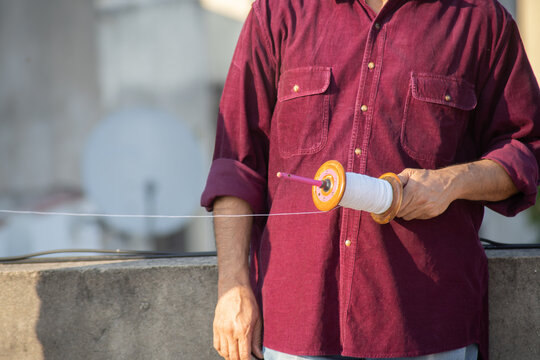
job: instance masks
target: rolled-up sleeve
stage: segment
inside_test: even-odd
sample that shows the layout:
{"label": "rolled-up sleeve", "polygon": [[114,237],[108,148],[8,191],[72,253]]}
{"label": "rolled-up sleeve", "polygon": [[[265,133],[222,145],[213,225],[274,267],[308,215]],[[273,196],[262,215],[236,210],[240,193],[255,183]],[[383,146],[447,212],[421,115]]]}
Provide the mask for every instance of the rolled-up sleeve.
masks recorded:
{"label": "rolled-up sleeve", "polygon": [[270,124],[276,97],[276,64],[268,34],[264,24],[264,18],[258,10],[256,1],[245,23],[239,38],[226,81],[220,104],[217,125],[216,139],[213,160],[201,199],[201,205],[212,212],[214,200],[221,196],[235,196],[247,201],[255,213],[262,213],[266,211],[268,154]]}
{"label": "rolled-up sleeve", "polygon": [[201,198],[201,204],[210,212],[215,198],[222,196],[234,196],[243,199],[251,205],[252,210],[256,213],[263,213],[266,209],[265,201],[266,187],[266,180],[259,174],[240,162],[230,159],[217,159],[213,161],[206,186]]}
{"label": "rolled-up sleeve", "polygon": [[539,182],[540,140],[540,93],[537,82],[525,53],[515,22],[508,16],[503,19],[499,34],[498,40],[490,51],[490,70],[483,88],[479,110],[479,141],[481,148],[482,158],[494,161],[504,168],[520,192],[507,200],[485,204],[491,209],[507,216],[512,216],[535,204]]}

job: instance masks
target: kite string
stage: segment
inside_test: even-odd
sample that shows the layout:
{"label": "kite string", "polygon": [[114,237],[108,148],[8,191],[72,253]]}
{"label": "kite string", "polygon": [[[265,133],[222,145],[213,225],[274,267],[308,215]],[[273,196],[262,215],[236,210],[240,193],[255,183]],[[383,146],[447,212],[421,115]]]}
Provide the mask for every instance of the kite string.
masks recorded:
{"label": "kite string", "polygon": [[205,215],[160,215],[116,214],[92,213],[53,212],[43,211],[10,210],[0,209],[0,213],[16,215],[31,215],[54,216],[88,217],[119,218],[152,218],[173,219],[177,219],[184,218],[182,219],[211,218],[229,218],[252,217],[288,216],[301,215],[313,215],[317,214],[328,213],[334,210],[335,208],[329,211],[316,211],[296,212],[280,213],[258,214],[243,214],[217,215],[213,214]]}

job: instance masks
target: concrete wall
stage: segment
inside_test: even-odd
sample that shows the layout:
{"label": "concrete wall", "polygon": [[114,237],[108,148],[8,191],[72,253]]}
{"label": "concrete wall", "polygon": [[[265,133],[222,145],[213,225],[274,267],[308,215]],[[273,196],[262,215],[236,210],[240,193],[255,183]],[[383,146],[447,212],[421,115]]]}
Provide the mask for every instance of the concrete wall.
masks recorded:
{"label": "concrete wall", "polygon": [[189,258],[181,259],[95,263],[56,263],[25,265],[2,265],[0,271],[0,359],[35,360],[48,359],[217,359],[212,347],[210,326],[215,302],[216,271],[215,258]]}
{"label": "concrete wall", "polygon": [[488,251],[490,279],[489,287],[490,307],[490,354],[494,360],[512,359],[527,360],[540,359],[540,249],[534,250],[496,250]]}
{"label": "concrete wall", "polygon": [[[183,359],[190,360],[219,359],[212,347],[212,325],[213,310],[216,300],[216,262],[214,257],[126,261],[53,263],[0,265],[0,359],[72,359]],[[513,359],[530,360],[540,359],[540,250],[488,251],[490,272],[491,354],[493,360]]]}

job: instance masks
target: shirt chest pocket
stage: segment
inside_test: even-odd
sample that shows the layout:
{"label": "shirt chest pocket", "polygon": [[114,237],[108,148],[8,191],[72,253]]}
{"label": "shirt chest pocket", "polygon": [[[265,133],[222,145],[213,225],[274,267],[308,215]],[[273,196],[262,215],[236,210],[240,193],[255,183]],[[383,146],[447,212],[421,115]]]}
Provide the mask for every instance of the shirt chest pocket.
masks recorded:
{"label": "shirt chest pocket", "polygon": [[298,155],[314,154],[319,151],[326,145],[328,134],[329,110],[329,99],[328,90],[331,78],[331,68],[325,67],[304,67],[285,71],[280,78],[278,88],[278,99],[273,117],[277,123],[277,138],[280,155],[286,158]]}
{"label": "shirt chest pocket", "polygon": [[477,101],[474,86],[465,80],[451,77],[428,74],[421,74],[411,73],[409,91],[405,105],[400,138],[402,147],[406,153],[418,162],[421,167],[428,168],[434,168],[447,165],[452,163],[464,135],[471,112],[476,107]]}

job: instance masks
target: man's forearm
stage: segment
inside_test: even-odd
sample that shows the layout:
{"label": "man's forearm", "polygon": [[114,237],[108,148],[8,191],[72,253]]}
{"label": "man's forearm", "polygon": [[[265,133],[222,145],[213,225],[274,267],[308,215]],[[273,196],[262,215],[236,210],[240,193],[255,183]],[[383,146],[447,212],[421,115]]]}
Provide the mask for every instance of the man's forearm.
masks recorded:
{"label": "man's forearm", "polygon": [[214,202],[214,214],[218,216],[214,220],[215,233],[218,256],[218,301],[216,307],[213,326],[214,336],[214,347],[223,358],[231,360],[248,360],[252,353],[259,358],[263,357],[261,344],[262,322],[256,300],[250,285],[249,276],[249,253],[252,221],[252,217],[247,216],[239,217],[218,217],[222,215],[250,215],[252,211],[248,203],[238,198],[232,197],[221,197]]}
{"label": "man's forearm", "polygon": [[518,191],[512,180],[503,167],[491,160],[480,160],[475,162],[452,166],[441,170],[450,173],[454,178],[454,184],[453,188],[455,192],[454,198],[459,199],[485,201],[499,201],[504,200],[517,193]]}
{"label": "man's forearm", "polygon": [[[226,291],[231,287],[236,285],[249,286],[249,270],[248,261],[252,221],[252,217],[216,217],[214,220],[214,226],[218,259],[218,268],[219,274],[218,289],[219,295]],[[214,215],[240,215],[251,214],[252,211],[248,203],[241,199],[234,197],[220,197],[214,203]]]}

